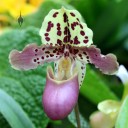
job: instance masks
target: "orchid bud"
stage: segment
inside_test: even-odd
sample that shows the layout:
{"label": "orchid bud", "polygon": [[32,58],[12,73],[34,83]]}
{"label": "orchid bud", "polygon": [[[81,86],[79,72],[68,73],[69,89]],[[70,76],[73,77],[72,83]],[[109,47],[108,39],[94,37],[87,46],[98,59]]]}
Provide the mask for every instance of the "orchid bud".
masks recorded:
{"label": "orchid bud", "polygon": [[105,114],[99,111],[95,112],[90,116],[90,122],[91,128],[113,128],[114,124],[112,119],[111,118],[108,114]]}

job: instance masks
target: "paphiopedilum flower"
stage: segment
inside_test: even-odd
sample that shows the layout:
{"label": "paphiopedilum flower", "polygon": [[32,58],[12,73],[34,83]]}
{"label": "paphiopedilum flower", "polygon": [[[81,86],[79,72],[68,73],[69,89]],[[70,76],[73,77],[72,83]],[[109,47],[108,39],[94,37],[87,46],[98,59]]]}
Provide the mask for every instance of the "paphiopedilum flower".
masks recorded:
{"label": "paphiopedilum flower", "polygon": [[[98,104],[98,110],[99,108],[100,112],[95,113],[91,115],[90,120],[91,120],[92,128],[108,128],[113,128],[115,124],[117,118],[122,104],[124,101],[124,100],[128,94],[128,73],[124,66],[122,65],[120,65],[119,68],[118,72],[114,75],[118,76],[124,85],[124,90],[123,95],[121,101],[110,100],[106,100],[101,102]],[[97,117],[101,118],[100,119],[99,121]],[[106,121],[107,123],[107,127],[106,126]],[[97,122],[95,121],[96,119],[97,121]]]}
{"label": "paphiopedilum flower", "polygon": [[46,86],[44,90],[43,99],[43,104],[44,110],[48,116],[52,119],[62,119],[66,117],[72,110],[76,104],[78,99],[79,89],[82,84],[85,75],[86,65],[88,63],[94,64],[98,68],[105,74],[114,74],[118,68],[118,64],[116,58],[113,54],[103,55],[99,52],[101,51],[93,45],[92,37],[93,35],[92,30],[87,27],[86,23],[82,22],[82,18],[79,12],[75,10],[69,10],[62,8],[58,10],[53,9],[49,13],[45,18],[43,22],[39,33],[42,39],[43,44],[40,47],[35,44],[29,44],[20,52],[16,50],[11,51],[9,56],[10,62],[13,68],[20,70],[24,70],[35,69],[38,65],[42,65],[46,62],[55,62],[54,67],[54,73],[51,67],[47,67],[47,73]]}

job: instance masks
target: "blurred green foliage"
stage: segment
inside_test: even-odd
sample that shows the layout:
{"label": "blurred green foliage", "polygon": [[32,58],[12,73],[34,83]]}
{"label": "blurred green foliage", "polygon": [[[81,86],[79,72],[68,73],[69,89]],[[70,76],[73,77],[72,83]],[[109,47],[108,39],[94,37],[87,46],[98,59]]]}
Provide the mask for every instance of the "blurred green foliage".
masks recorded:
{"label": "blurred green foliage", "polygon": [[31,120],[30,121],[30,117],[29,119],[26,113],[25,114],[21,107],[14,99],[1,89],[0,90],[0,111],[4,116],[7,120],[11,127],[16,128],[35,128]]}
{"label": "blurred green foliage", "polygon": [[128,126],[128,120],[127,122],[128,116],[128,107],[127,109],[128,103],[128,95],[124,100],[124,101],[119,112],[119,115],[117,119],[115,127],[118,128],[127,128]]}
{"label": "blurred green foliage", "polygon": [[[61,128],[69,128],[74,128],[74,125],[67,118],[63,121],[57,122],[50,121],[46,116],[43,111],[41,100],[44,87],[45,83],[46,69],[47,63],[42,68],[41,66],[34,70],[29,71],[25,72],[17,71],[11,68],[8,59],[9,52],[14,49],[22,50],[25,45],[34,42],[40,45],[41,41],[38,32],[44,18],[48,13],[52,9],[58,9],[63,6],[70,9],[76,9],[80,12],[88,26],[88,27],[92,29],[94,33],[94,44],[101,48],[102,53],[106,54],[110,52],[114,53],[117,57],[120,64],[124,64],[127,68],[128,66],[128,12],[128,0],[65,0],[56,0],[58,1],[51,0],[47,0],[42,3],[38,10],[33,14],[31,14],[25,17],[23,15],[24,21],[21,28],[15,19],[11,19],[11,28],[14,29],[4,33],[0,37],[0,89],[4,90],[18,102],[37,128]],[[123,88],[118,79],[114,76],[107,76],[103,75],[98,71],[92,67],[88,66],[83,86],[80,90],[79,103],[80,112],[84,119],[88,121],[91,113],[97,109],[96,104],[105,99],[114,99],[118,100],[122,94]],[[10,127],[2,115],[0,115],[0,127],[4,128],[8,128]]]}

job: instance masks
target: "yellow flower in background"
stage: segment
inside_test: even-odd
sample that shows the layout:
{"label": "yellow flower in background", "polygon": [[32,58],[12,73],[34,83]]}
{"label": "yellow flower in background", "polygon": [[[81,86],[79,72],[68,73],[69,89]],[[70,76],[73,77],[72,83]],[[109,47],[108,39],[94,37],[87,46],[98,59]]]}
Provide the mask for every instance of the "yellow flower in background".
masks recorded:
{"label": "yellow flower in background", "polygon": [[21,13],[21,15],[24,16],[32,13],[36,11],[40,5],[44,0],[4,0],[0,1],[0,34],[4,33],[3,32],[3,30],[7,30],[10,29],[11,21],[12,23],[13,18],[16,19],[18,19],[20,15],[20,11]]}
{"label": "yellow flower in background", "polygon": [[9,17],[8,17],[5,15],[1,14],[0,17],[0,34],[2,34],[3,30],[3,29],[6,25],[7,28],[9,25],[9,19],[10,21]]}
{"label": "yellow flower in background", "polygon": [[36,7],[37,7],[45,0],[27,0],[30,4]]}
{"label": "yellow flower in background", "polygon": [[31,13],[32,13],[37,10],[38,6],[45,0],[4,0],[0,2],[0,13],[4,13],[6,12],[10,13],[11,16],[15,18],[17,18],[19,15],[21,10],[22,14],[23,15],[27,15]]}

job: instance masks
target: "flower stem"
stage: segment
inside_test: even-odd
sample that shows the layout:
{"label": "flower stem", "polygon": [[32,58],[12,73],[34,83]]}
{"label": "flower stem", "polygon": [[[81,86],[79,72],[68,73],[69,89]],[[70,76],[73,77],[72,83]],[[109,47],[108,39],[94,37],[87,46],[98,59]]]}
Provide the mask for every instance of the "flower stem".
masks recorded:
{"label": "flower stem", "polygon": [[77,124],[77,128],[81,128],[80,123],[80,118],[79,113],[78,102],[74,108],[75,112],[75,113]]}

